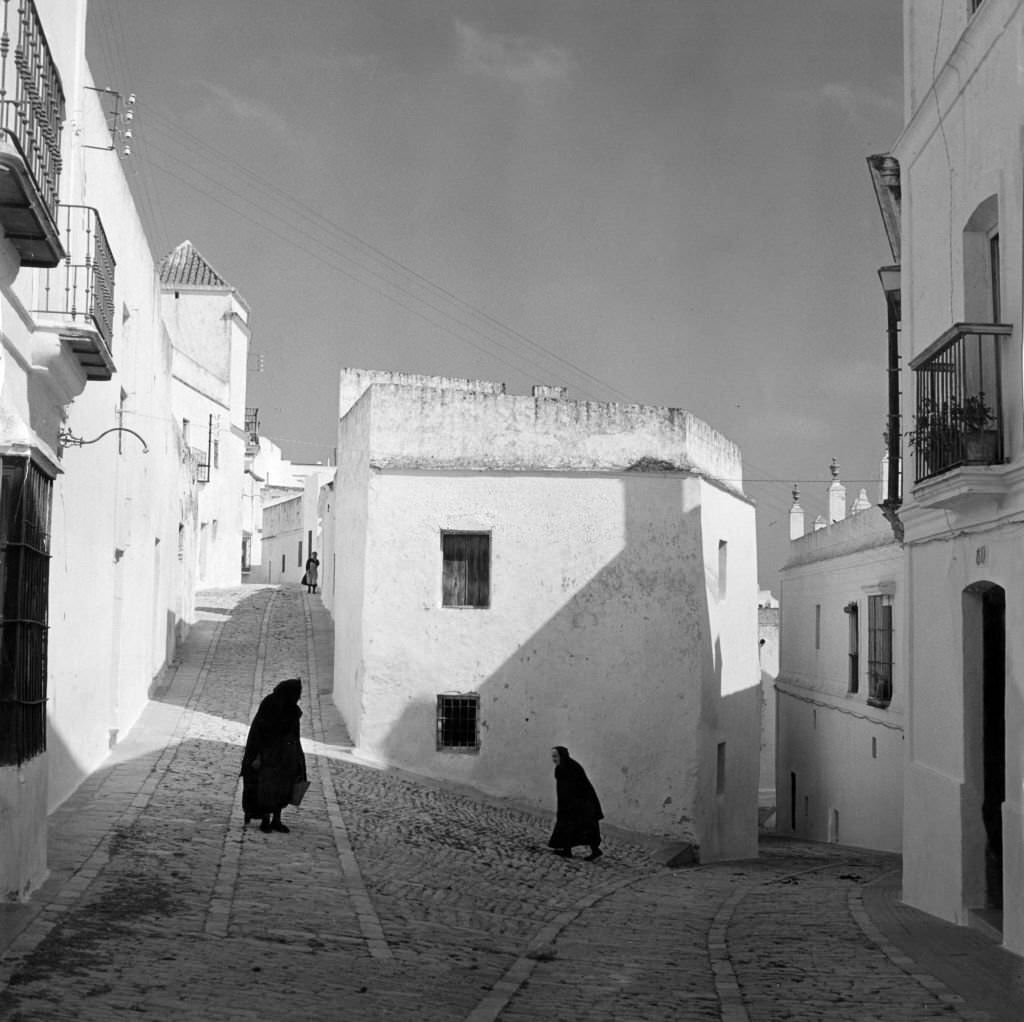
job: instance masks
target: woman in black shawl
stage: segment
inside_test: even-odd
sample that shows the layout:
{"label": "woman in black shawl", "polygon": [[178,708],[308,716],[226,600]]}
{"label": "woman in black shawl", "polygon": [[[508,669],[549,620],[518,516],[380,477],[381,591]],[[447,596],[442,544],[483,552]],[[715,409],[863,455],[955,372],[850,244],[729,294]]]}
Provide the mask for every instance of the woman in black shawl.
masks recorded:
{"label": "woman in black shawl", "polygon": [[301,692],[301,678],[283,680],[262,700],[250,727],[242,762],[243,793],[242,798],[245,824],[252,818],[261,817],[261,830],[288,833],[290,829],[281,822],[281,811],[290,801],[295,781],[306,780],[306,764],[300,741],[299,722],[302,712],[298,705]]}
{"label": "woman in black shawl", "polygon": [[572,847],[585,844],[591,848],[591,854],[585,857],[590,862],[603,855],[600,849],[601,838],[599,822],[603,817],[603,811],[597,795],[582,766],[570,757],[567,749],[561,745],[552,749],[552,759],[555,764],[557,806],[555,827],[548,844],[559,856],[572,857]]}

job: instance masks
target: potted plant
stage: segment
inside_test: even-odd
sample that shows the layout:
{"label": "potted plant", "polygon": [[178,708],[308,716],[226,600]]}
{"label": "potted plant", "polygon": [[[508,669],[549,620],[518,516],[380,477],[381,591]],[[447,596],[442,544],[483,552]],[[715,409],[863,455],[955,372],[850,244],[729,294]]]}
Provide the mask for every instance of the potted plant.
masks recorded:
{"label": "potted plant", "polygon": [[918,453],[918,479],[941,472],[955,462],[956,440],[957,432],[951,407],[948,401],[939,402],[932,398],[923,398],[918,404],[914,429],[906,432],[905,437],[909,447]]}
{"label": "potted plant", "polygon": [[975,395],[969,395],[961,402],[954,404],[952,411],[953,420],[957,426],[963,442],[964,458],[968,463],[981,464],[991,464],[995,462],[998,448],[998,431],[992,427],[996,422],[996,417],[991,407],[986,404],[983,391]]}

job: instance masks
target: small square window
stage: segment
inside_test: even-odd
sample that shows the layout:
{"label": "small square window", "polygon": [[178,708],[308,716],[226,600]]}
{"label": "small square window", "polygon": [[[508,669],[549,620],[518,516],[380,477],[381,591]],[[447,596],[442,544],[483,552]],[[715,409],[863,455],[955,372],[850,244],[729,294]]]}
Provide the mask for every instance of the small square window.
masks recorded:
{"label": "small square window", "polygon": [[464,607],[487,608],[490,602],[490,533],[451,532],[442,532],[442,607]]}
{"label": "small square window", "polygon": [[438,695],[437,700],[437,712],[436,725],[438,750],[451,751],[476,752],[480,749],[479,730],[479,695]]}

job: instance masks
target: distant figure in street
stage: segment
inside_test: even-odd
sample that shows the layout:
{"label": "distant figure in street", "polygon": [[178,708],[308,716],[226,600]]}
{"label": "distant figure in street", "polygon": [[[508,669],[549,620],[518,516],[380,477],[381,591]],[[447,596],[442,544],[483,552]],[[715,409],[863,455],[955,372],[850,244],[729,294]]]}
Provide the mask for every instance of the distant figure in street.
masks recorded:
{"label": "distant figure in street", "polygon": [[289,828],[281,822],[281,811],[289,804],[295,783],[306,778],[306,763],[300,740],[299,722],[303,712],[298,705],[301,694],[301,678],[292,678],[280,682],[262,701],[250,727],[242,761],[243,794],[242,799],[245,824],[255,817],[261,817],[260,829],[264,832],[278,831],[288,834]]}
{"label": "distant figure in street", "polygon": [[317,553],[313,550],[307,560],[305,566],[305,574],[302,582],[307,585],[307,593],[315,593],[318,585],[318,577],[319,561]]}
{"label": "distant figure in street", "polygon": [[561,857],[572,857],[572,847],[582,845],[589,846],[591,851],[585,858],[589,861],[595,860],[602,855],[600,848],[601,839],[599,822],[603,817],[603,811],[597,795],[582,766],[570,757],[567,749],[562,746],[552,748],[552,759],[555,765],[556,794],[557,798],[556,823],[548,844]]}

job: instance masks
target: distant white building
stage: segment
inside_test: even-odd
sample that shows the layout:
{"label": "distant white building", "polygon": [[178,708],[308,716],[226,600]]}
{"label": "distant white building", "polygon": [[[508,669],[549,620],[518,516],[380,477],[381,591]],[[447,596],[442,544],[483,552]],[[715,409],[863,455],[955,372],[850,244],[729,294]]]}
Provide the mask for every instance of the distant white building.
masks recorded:
{"label": "distant white building", "polygon": [[781,635],[776,693],[776,832],[811,839],[899,852],[902,842],[902,785],[907,681],[905,661],[898,652],[903,629],[902,602],[905,596],[904,554],[881,510],[859,497],[847,516],[845,488],[836,475],[828,491],[828,525],[804,532],[804,512],[797,499],[791,514],[791,549],[780,576]]}
{"label": "distant white building", "polygon": [[760,703],[754,509],[742,492],[739,450],[710,427],[682,410],[566,400],[560,388],[535,388],[534,397],[507,396],[502,384],[354,370],[342,371],[336,496],[335,698],[355,742],[366,757],[550,807],[554,798],[549,749],[562,743],[586,765],[611,822],[695,843],[703,860],[756,854]]}
{"label": "distant white building", "polygon": [[235,585],[240,581],[243,551],[242,494],[248,436],[245,427],[249,309],[243,298],[208,263],[189,241],[182,242],[160,264],[161,312],[172,347],[173,406],[198,487],[198,499],[194,511],[198,535],[195,554],[197,583],[202,588]]}

